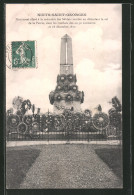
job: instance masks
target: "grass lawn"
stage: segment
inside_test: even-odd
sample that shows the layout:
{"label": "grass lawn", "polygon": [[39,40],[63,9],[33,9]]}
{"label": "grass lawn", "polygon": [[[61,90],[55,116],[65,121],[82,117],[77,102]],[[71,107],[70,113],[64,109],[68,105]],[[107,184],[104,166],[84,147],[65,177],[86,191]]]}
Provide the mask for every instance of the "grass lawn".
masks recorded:
{"label": "grass lawn", "polygon": [[6,151],[6,188],[9,189],[9,188],[12,189],[19,188],[20,183],[21,183],[26,175],[27,172],[31,166],[34,162],[37,157],[39,156],[40,150],[36,149],[32,149],[30,148],[29,150],[25,149],[17,150],[11,149]]}
{"label": "grass lawn", "polygon": [[117,176],[121,179],[123,178],[122,157],[122,148],[118,146],[113,146],[103,147],[102,145],[102,148],[99,148],[95,149],[96,154],[103,160],[116,175]]}

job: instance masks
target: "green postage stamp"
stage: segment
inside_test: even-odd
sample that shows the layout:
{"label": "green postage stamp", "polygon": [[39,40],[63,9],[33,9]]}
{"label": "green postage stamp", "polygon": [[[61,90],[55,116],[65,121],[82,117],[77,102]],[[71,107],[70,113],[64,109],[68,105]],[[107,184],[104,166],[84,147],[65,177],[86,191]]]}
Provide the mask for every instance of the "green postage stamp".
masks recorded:
{"label": "green postage stamp", "polygon": [[36,46],[35,41],[15,41],[11,42],[11,48],[12,68],[35,68],[36,66],[36,55],[35,57]]}

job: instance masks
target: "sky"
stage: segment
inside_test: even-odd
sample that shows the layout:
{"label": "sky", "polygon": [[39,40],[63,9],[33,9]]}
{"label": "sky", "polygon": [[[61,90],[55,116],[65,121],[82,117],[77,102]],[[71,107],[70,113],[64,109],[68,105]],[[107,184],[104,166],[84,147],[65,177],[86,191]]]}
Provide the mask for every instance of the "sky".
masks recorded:
{"label": "sky", "polygon": [[[12,107],[12,101],[15,96],[20,96],[24,99],[30,99],[35,106],[41,108],[42,113],[53,110],[53,106],[49,103],[49,93],[55,89],[57,76],[60,70],[60,49],[61,37],[67,34],[72,37],[73,59],[74,72],[77,76],[77,84],[80,91],[84,91],[85,97],[84,103],[81,104],[82,110],[87,109],[87,108],[95,112],[95,107],[100,103],[103,111],[106,112],[111,108],[111,104],[108,103],[112,97],[117,96],[122,103],[122,25],[122,21],[121,4],[79,4],[75,5],[71,4],[40,4],[36,5],[32,4],[6,4],[6,46],[14,41],[36,40],[37,48],[36,52],[37,62],[37,68],[29,69],[20,69],[15,71],[6,67],[6,103],[7,109]],[[86,18],[103,18],[103,22],[102,20],[97,21],[96,24],[88,24],[78,25],[74,28],[48,28],[48,25],[34,24],[28,24],[24,21],[17,21],[16,18],[36,18],[38,13],[86,13]]]}

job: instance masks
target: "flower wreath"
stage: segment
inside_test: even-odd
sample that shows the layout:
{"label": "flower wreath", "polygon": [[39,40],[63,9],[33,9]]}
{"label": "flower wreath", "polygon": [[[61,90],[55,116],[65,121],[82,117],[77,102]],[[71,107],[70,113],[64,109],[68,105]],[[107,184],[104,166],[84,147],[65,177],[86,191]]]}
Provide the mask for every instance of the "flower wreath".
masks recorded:
{"label": "flower wreath", "polygon": [[57,101],[61,101],[62,99],[61,95],[58,95],[56,98]]}
{"label": "flower wreath", "polygon": [[[31,104],[30,100],[26,100],[22,102],[21,108],[26,109],[26,110],[31,109]],[[26,106],[26,107],[25,108],[25,106]]]}
{"label": "flower wreath", "polygon": [[56,90],[58,91],[62,90],[62,87],[59,85],[57,85]]}
{"label": "flower wreath", "polygon": [[60,75],[60,81],[64,82],[66,79],[66,75],[62,74],[64,75]]}
{"label": "flower wreath", "polygon": [[71,89],[75,92],[78,88],[76,85],[72,85],[74,86],[71,86]]}
{"label": "flower wreath", "polygon": [[66,99],[66,101],[73,101],[73,96],[72,96],[69,94],[67,94]]}
{"label": "flower wreath", "polygon": [[67,77],[70,82],[74,81],[73,80],[73,75],[71,74],[70,73]]}
{"label": "flower wreath", "polygon": [[78,94],[77,93],[75,97],[76,101],[80,101],[80,95]]}

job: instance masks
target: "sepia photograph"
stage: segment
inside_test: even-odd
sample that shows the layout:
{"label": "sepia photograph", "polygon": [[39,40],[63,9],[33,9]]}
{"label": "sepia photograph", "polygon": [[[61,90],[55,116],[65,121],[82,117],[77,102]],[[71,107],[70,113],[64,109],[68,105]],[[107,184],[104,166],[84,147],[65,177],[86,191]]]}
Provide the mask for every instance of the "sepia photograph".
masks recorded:
{"label": "sepia photograph", "polygon": [[122,133],[123,129],[122,120],[122,4],[6,4],[5,7],[6,47],[5,45],[6,61],[5,67],[6,73],[6,189],[123,189],[123,160]]}

